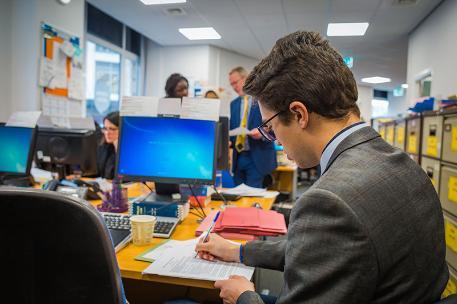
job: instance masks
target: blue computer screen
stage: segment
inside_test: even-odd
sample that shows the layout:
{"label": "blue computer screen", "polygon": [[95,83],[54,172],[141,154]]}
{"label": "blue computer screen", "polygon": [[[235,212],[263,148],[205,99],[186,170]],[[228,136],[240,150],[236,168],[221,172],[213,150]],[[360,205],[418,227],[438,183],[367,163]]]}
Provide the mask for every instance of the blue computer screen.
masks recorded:
{"label": "blue computer screen", "polygon": [[123,117],[119,145],[118,174],[133,177],[151,177],[151,180],[176,179],[195,180],[212,181],[214,176],[216,122],[212,121],[154,117]]}
{"label": "blue computer screen", "polygon": [[25,174],[27,170],[29,155],[31,147],[34,129],[28,128],[0,126],[0,173],[12,173]]}

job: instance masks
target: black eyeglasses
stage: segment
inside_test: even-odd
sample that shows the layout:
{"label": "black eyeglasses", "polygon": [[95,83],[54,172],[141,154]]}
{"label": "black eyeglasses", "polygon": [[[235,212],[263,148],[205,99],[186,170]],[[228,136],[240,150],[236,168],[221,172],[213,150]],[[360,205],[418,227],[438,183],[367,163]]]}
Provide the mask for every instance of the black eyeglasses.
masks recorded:
{"label": "black eyeglasses", "polygon": [[263,137],[269,141],[273,142],[277,140],[276,136],[273,130],[271,125],[268,124],[269,122],[279,115],[285,111],[284,110],[277,112],[277,113],[264,122],[259,126],[257,128]]}

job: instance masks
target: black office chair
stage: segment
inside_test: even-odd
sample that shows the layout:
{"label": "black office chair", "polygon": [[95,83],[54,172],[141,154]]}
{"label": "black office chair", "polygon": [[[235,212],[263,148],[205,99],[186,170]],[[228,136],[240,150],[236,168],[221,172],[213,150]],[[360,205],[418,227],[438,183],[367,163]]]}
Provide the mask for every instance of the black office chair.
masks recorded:
{"label": "black office chair", "polygon": [[2,217],[0,221],[0,241],[2,245],[0,250],[1,272],[3,279],[1,298],[6,299],[14,299],[13,303],[126,303],[120,274],[110,235],[97,211],[87,202],[47,191],[30,189],[8,188],[0,188],[0,205]]}

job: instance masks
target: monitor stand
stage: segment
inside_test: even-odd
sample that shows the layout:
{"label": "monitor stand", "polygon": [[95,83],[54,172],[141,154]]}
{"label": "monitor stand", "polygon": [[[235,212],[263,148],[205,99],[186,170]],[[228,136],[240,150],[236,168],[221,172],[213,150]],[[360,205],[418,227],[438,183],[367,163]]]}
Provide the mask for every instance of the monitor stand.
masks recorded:
{"label": "monitor stand", "polygon": [[155,183],[155,192],[150,193],[145,199],[144,201],[147,202],[151,203],[155,202],[165,204],[179,202],[179,200],[176,200],[172,198],[173,193],[174,194],[179,193],[179,184],[159,183]]}
{"label": "monitor stand", "polygon": [[34,185],[34,181],[32,176],[31,175],[25,176],[9,176],[3,175],[5,176],[0,176],[0,185],[10,186],[19,187],[30,187]]}

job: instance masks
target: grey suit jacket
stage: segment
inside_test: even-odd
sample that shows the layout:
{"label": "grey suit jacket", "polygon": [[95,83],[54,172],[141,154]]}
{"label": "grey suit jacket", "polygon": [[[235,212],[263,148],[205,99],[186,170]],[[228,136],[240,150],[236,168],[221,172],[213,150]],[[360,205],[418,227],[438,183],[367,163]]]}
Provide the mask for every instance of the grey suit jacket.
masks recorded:
{"label": "grey suit jacket", "polygon": [[[342,141],[331,157],[326,171],[315,183],[295,204],[291,214],[287,240],[275,242],[255,241],[247,243],[244,250],[244,263],[248,265],[283,270],[285,282],[277,303],[432,303],[439,299],[448,279],[448,271],[445,259],[444,224],[439,199],[428,177],[419,166],[404,153],[388,144],[369,126],[355,132]],[[253,292],[244,292],[237,303],[262,303],[260,297]]]}

